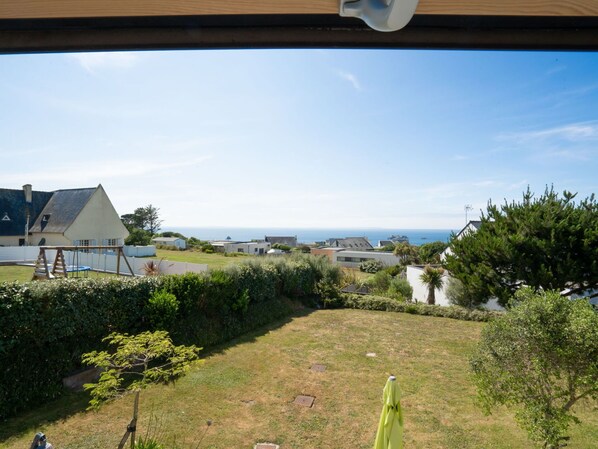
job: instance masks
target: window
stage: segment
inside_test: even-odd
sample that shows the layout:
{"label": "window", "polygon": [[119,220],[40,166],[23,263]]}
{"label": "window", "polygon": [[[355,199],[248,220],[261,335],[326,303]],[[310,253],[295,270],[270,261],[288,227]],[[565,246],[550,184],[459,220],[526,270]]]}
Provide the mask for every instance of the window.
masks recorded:
{"label": "window", "polygon": [[119,246],[119,239],[117,238],[114,238],[110,239],[106,239],[106,246]]}

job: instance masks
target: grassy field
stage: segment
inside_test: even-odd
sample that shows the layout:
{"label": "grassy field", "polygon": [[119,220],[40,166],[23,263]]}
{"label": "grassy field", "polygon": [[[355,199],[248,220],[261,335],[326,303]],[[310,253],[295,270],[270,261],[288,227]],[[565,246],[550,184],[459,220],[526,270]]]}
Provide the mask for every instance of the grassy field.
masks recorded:
{"label": "grassy field", "polygon": [[[10,282],[14,281],[25,282],[31,281],[34,268],[25,266],[0,266],[0,282]],[[90,271],[88,272],[80,272],[78,277],[88,277],[92,278],[101,277],[111,277],[116,276],[115,274]]]}
{"label": "grassy field", "polygon": [[226,257],[222,254],[215,253],[211,254],[193,251],[182,251],[157,249],[157,258],[168,260],[175,262],[184,262],[202,264],[207,264],[210,269],[218,269],[230,264],[238,263],[244,260],[248,260],[250,256]]}
{"label": "grassy field", "polygon": [[[165,442],[176,441],[179,448],[195,447],[208,418],[214,422],[201,445],[202,449],[251,449],[256,442],[276,442],[284,449],[309,449],[343,447],[354,449],[371,449],[381,408],[381,392],[389,373],[397,375],[403,394],[402,404],[405,417],[405,449],[519,449],[533,447],[515,424],[511,413],[501,410],[487,418],[474,405],[474,390],[468,378],[467,355],[484,325],[477,323],[402,314],[348,310],[306,310],[285,322],[246,337],[214,352],[174,386],[155,386],[141,393],[139,433],[144,436],[151,415],[159,420],[159,433]],[[84,412],[84,394],[73,394],[57,402],[42,406],[0,426],[0,448],[20,449],[27,446],[36,431],[43,430],[57,449],[76,449],[83,447],[115,448],[130,419],[133,397],[128,396],[105,406],[98,412]],[[594,449],[598,440],[598,414],[587,406],[578,414],[584,424],[574,427],[569,449]],[[298,394],[316,396],[313,408],[306,408],[292,403]],[[326,372],[315,372],[309,369],[313,363],[325,364]]]}

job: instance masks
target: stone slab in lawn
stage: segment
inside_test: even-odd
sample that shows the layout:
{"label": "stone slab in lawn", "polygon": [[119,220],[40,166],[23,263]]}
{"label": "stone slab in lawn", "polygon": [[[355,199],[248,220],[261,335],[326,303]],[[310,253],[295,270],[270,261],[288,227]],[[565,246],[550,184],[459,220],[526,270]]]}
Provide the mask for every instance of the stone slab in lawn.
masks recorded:
{"label": "stone slab in lawn", "polygon": [[257,443],[254,447],[254,449],[279,449],[280,447],[281,446],[271,443]]}
{"label": "stone slab in lawn", "polygon": [[294,402],[295,404],[307,407],[312,407],[315,400],[315,397],[304,395],[300,395],[295,398]]}
{"label": "stone slab in lawn", "polygon": [[318,372],[323,372],[326,370],[326,366],[322,364],[313,364],[310,369],[313,371]]}

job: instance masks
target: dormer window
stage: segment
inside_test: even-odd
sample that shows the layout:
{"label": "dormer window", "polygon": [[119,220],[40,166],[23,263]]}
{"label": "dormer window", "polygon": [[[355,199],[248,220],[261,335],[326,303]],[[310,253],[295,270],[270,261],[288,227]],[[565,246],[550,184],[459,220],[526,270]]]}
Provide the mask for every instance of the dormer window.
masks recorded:
{"label": "dormer window", "polygon": [[51,216],[51,214],[46,214],[42,216],[42,222],[48,222]]}
{"label": "dormer window", "polygon": [[7,213],[5,212],[1,220],[2,221],[11,221],[11,220]]}

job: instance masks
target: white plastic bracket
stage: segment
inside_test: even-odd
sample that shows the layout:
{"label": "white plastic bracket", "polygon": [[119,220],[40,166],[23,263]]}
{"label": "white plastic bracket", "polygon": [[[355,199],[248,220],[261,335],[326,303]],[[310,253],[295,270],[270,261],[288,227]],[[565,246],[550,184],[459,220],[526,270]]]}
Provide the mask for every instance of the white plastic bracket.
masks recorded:
{"label": "white plastic bracket", "polygon": [[362,19],[369,26],[376,31],[389,32],[396,31],[406,26],[414,15],[419,0],[340,0],[339,14],[343,17],[354,17]]}

